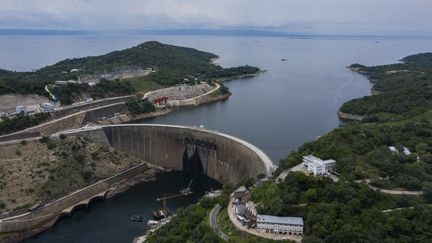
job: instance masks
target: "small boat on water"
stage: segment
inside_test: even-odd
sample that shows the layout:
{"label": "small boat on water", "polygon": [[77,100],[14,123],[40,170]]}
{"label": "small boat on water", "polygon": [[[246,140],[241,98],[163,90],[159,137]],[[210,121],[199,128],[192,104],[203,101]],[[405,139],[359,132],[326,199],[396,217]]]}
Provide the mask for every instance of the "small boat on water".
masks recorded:
{"label": "small boat on water", "polygon": [[191,194],[192,194],[191,187],[191,185],[193,181],[192,179],[189,183],[188,187],[184,188],[180,190],[180,193],[184,196]]}
{"label": "small boat on water", "polygon": [[148,220],[147,222],[147,226],[154,226],[159,224],[160,222],[161,221],[152,220]]}
{"label": "small boat on water", "polygon": [[282,58],[281,61],[286,61],[286,59],[284,58]]}
{"label": "small boat on water", "polygon": [[136,215],[133,215],[130,219],[131,221],[136,222],[143,222],[144,218],[141,216],[134,214]]}

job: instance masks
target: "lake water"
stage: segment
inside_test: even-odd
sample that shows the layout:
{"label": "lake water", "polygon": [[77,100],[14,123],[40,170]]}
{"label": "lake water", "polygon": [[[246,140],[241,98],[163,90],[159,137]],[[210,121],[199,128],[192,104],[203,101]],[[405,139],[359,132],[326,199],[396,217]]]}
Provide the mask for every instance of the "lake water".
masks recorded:
{"label": "lake water", "polygon": [[[84,36],[0,36],[0,69],[27,70],[51,64],[65,58],[102,54],[114,50],[118,50],[132,46],[148,40],[156,40],[166,43],[187,46],[215,53],[220,56],[219,63],[225,67],[248,64],[269,70],[255,78],[226,82],[233,95],[226,101],[195,107],[177,109],[168,115],[147,120],[144,122],[186,125],[200,125],[236,136],[254,144],[268,154],[275,163],[305,142],[313,140],[340,125],[336,113],[341,104],[350,99],[370,94],[370,84],[364,77],[344,67],[353,63],[369,65],[393,63],[404,56],[421,52],[432,51],[432,39],[401,38],[397,39],[385,38],[310,38],[262,37],[180,36],[142,36],[138,35],[118,36],[82,35]],[[130,213],[142,210],[150,211],[156,207],[154,203],[155,193],[170,188],[163,185],[178,185],[180,180],[184,184],[184,176],[166,178],[166,183],[149,185],[145,183],[113,198],[96,204],[87,210],[81,211],[62,221],[52,229],[29,242],[126,242],[137,234],[137,229],[130,230],[130,224],[124,223]],[[193,200],[177,206],[183,206],[194,202]]]}

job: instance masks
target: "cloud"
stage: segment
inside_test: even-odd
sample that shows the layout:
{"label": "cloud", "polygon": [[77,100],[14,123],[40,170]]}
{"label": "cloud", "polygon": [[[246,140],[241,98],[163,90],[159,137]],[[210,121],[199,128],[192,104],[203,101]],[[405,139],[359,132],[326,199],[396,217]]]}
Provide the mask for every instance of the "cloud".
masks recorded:
{"label": "cloud", "polygon": [[0,28],[28,28],[95,29],[99,30],[120,29],[152,29],[175,28],[244,28],[275,29],[290,32],[340,33],[398,34],[405,33],[432,34],[430,23],[432,23],[432,1],[427,0],[328,0],[212,0],[73,0],[1,0],[0,5]]}

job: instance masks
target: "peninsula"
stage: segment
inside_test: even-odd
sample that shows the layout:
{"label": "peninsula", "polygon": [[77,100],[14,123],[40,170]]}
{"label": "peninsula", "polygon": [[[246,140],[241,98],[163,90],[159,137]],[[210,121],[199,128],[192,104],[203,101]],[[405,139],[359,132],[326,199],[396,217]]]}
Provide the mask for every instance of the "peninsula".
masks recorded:
{"label": "peninsula", "polygon": [[[0,135],[16,132],[61,118],[76,113],[111,105],[111,110],[103,112],[99,111],[99,117],[84,122],[98,122],[112,117],[116,114],[127,113],[123,120],[115,118],[103,124],[108,124],[128,122],[144,117],[166,114],[169,110],[163,109],[148,115],[131,114],[124,106],[118,105],[136,96],[140,98],[149,95],[150,101],[164,106],[198,105],[228,98],[231,92],[220,82],[235,79],[246,78],[260,73],[260,68],[247,66],[224,68],[212,62],[218,55],[189,48],[164,44],[154,41],[149,41],[131,48],[98,56],[68,59],[59,62],[53,65],[29,72],[19,72],[0,70]],[[82,124],[76,124],[72,127],[63,127],[62,129],[72,128]],[[164,97],[165,102],[161,103],[159,99]]]}

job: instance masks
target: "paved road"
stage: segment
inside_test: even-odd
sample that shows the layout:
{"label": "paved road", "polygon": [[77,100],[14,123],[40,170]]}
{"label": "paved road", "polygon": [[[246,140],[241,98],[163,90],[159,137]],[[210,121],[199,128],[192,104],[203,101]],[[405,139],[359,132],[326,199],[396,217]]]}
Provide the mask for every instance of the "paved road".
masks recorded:
{"label": "paved road", "polygon": [[228,241],[230,240],[229,236],[224,233],[219,227],[218,223],[217,222],[217,216],[221,208],[222,207],[218,204],[211,210],[209,219],[210,221],[210,225],[218,236],[223,239],[223,240]]}
{"label": "paved road", "polygon": [[[372,190],[379,191],[383,193],[398,195],[413,195],[417,196],[422,195],[425,193],[422,191],[416,191],[398,190],[389,190],[376,187],[370,185],[371,181],[371,179],[367,179],[363,180],[357,180],[354,182],[359,183],[365,182]],[[382,178],[380,177],[380,179],[384,179]]]}

